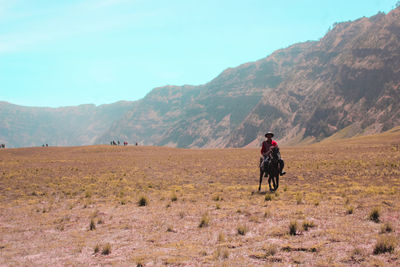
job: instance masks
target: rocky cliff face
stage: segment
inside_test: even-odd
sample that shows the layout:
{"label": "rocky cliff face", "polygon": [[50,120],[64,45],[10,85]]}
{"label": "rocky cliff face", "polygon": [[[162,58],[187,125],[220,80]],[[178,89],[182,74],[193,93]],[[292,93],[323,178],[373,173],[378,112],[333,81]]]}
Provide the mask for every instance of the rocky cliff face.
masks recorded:
{"label": "rocky cliff face", "polygon": [[244,146],[255,140],[267,129],[273,129],[285,143],[297,143],[303,141],[318,141],[335,134],[348,137],[358,134],[374,133],[384,131],[400,124],[400,45],[400,10],[396,9],[387,15],[379,14],[371,18],[363,18],[353,22],[337,24],[334,29],[318,42],[296,45],[284,50],[278,51],[264,60],[273,61],[282,66],[281,71],[284,81],[274,90],[263,98],[251,113],[233,133],[228,145],[235,146]]}
{"label": "rocky cliff face", "polygon": [[396,9],[386,15],[382,13],[370,18],[362,18],[353,22],[340,23],[319,41],[302,43],[277,51],[266,58],[231,69],[227,69],[211,82],[201,86],[167,87],[158,88],[143,99],[139,109],[131,112],[111,128],[112,136],[123,132],[127,138],[135,138],[146,144],[167,145],[182,147],[238,147],[259,145],[265,131],[270,130],[274,131],[281,143],[294,144],[319,141],[335,134],[345,137],[361,134],[381,132],[400,124],[400,90],[400,10]]}
{"label": "rocky cliff face", "polygon": [[[45,109],[31,110],[14,124],[6,118],[16,116],[3,108],[0,112],[1,119],[6,121],[0,129],[0,137],[4,140],[45,136],[50,131],[59,144],[88,144],[107,143],[114,138],[147,145],[161,145],[181,147],[231,147],[258,146],[267,130],[274,131],[280,143],[293,144],[317,142],[326,138],[340,138],[380,132],[400,124],[400,8],[386,15],[382,13],[370,18],[362,18],[353,22],[339,23],[319,41],[301,43],[275,52],[266,58],[226,70],[209,83],[199,86],[167,86],[154,89],[144,99],[118,107],[112,117],[107,113],[114,109],[102,108],[96,116],[82,114],[93,113],[94,106],[78,106],[79,112],[68,120],[66,114],[73,115],[67,108],[59,110],[59,114],[55,117]],[[64,123],[37,124],[37,118],[41,121],[59,121],[61,117]],[[45,139],[37,139],[36,143],[42,143]],[[22,113],[22,106],[17,113]],[[32,141],[23,144],[29,145]]]}

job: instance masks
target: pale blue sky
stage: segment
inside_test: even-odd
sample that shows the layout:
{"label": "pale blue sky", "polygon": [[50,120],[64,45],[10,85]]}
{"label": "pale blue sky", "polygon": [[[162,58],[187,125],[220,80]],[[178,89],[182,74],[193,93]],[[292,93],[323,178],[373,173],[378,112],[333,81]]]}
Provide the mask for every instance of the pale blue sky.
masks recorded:
{"label": "pale blue sky", "polygon": [[0,100],[22,105],[55,107],[88,103],[101,104],[124,100],[136,100],[142,98],[153,88],[166,85],[201,84],[208,82],[225,69],[262,58],[276,50],[298,42],[320,39],[334,22],[353,20],[363,16],[371,16],[380,11],[387,13],[395,6],[396,0],[247,0],[62,0],[0,0]]}

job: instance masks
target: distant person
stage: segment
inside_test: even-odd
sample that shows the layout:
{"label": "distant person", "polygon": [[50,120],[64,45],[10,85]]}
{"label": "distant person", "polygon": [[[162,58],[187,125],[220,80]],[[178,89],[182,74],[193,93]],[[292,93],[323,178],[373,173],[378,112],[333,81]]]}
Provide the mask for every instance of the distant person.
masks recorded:
{"label": "distant person", "polygon": [[120,141],[118,139],[118,147],[120,145]]}
{"label": "distant person", "polygon": [[[272,137],[275,135],[271,132],[267,132],[265,135],[266,139],[262,144],[261,153],[261,161],[260,159],[261,164],[266,160],[268,160],[271,154],[273,148],[275,148],[275,147],[279,149],[277,142],[274,140],[272,140]],[[283,171],[284,166],[284,162],[281,158],[280,152],[278,152],[279,161],[280,169],[280,175],[283,175],[287,173]]]}
{"label": "distant person", "polygon": [[135,145],[138,146],[138,145],[137,141]]}
{"label": "distant person", "polygon": [[46,144],[46,147],[48,147],[48,144]]}

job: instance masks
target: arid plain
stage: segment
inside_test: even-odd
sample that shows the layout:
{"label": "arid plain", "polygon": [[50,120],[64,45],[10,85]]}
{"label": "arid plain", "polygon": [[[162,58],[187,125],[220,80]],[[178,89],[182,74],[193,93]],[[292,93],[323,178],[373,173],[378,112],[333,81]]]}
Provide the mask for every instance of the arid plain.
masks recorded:
{"label": "arid plain", "polygon": [[261,193],[257,192],[259,149],[177,149],[158,147],[113,147],[109,146],[28,148],[0,150],[0,266],[70,266],[93,265],[140,266],[205,266],[310,265],[320,266],[345,265],[400,265],[399,235],[400,231],[400,127],[383,134],[343,140],[333,140],[309,146],[282,147],[281,152],[286,164],[287,174],[281,178],[277,193],[268,193],[265,179]]}

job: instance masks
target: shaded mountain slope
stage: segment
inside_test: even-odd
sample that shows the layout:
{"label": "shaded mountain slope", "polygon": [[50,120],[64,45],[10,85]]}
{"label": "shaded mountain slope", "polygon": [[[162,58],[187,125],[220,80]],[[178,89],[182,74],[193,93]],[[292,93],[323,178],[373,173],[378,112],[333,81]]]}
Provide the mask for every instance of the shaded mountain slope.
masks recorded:
{"label": "shaded mountain slope", "polygon": [[0,141],[7,144],[8,147],[37,146],[42,144],[57,145],[86,145],[93,144],[96,138],[110,127],[114,120],[119,119],[125,113],[132,108],[133,102],[122,101],[113,104],[96,106],[94,105],[84,105],[68,107],[54,108],[25,107],[11,104],[6,102],[0,102]]}

